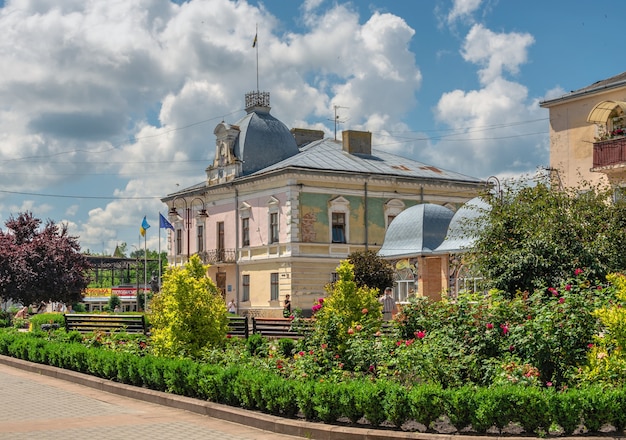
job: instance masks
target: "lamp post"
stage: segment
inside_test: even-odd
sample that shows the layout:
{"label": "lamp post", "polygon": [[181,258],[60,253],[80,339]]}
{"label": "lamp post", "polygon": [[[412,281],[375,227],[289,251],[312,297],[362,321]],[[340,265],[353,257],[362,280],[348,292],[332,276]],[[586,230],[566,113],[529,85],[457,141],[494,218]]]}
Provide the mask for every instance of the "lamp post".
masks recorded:
{"label": "lamp post", "polygon": [[[183,220],[183,229],[186,230],[186,246],[187,250],[186,257],[188,262],[190,255],[190,241],[191,219],[191,213],[194,201],[198,200],[203,205],[197,216],[199,218],[208,218],[208,214],[205,207],[204,201],[198,197],[194,198],[188,205],[186,198],[173,197],[172,201],[172,205],[168,212],[168,216],[172,219],[179,218]],[[184,207],[184,217],[180,215],[176,207],[176,200],[182,200]],[[178,251],[177,247],[176,251]]]}
{"label": "lamp post", "polygon": [[500,180],[495,176],[489,176],[486,181],[490,189],[495,189],[497,192],[498,197],[500,202],[502,202],[503,193],[501,187]]}

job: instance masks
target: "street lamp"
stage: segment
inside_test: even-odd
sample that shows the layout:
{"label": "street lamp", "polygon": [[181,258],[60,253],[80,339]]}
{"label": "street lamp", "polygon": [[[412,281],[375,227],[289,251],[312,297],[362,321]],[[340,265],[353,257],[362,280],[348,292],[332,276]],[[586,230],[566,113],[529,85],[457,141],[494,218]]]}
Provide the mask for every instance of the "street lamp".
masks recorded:
{"label": "street lamp", "polygon": [[499,198],[499,201],[502,202],[503,194],[500,181],[496,176],[489,176],[486,181],[490,188],[491,191],[491,189],[495,189]]}
{"label": "street lamp", "polygon": [[[185,198],[174,197],[172,200],[172,205],[168,212],[168,217],[173,220],[179,218],[183,220],[183,229],[185,229],[187,233],[186,243],[187,251],[187,261],[190,256],[190,241],[191,219],[191,212],[193,208],[193,205],[196,200],[202,204],[202,209],[200,209],[197,215],[197,219],[205,219],[209,216],[206,209],[204,201],[201,198],[197,197],[191,200],[190,205]],[[176,204],[176,200],[182,200],[184,207],[184,217],[177,211]],[[178,246],[176,250],[178,252]]]}

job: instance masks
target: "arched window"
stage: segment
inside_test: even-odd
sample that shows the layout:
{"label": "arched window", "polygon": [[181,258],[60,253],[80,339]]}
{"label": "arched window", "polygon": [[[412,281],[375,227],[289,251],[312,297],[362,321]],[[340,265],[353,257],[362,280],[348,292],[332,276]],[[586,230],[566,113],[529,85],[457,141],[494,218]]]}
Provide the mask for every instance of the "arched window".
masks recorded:
{"label": "arched window", "polygon": [[329,206],[329,212],[328,210],[330,241],[332,243],[349,243],[349,216],[350,212],[349,201],[343,197],[340,196],[330,201]]}
{"label": "arched window", "polygon": [[405,205],[403,201],[399,199],[391,199],[384,204],[385,229],[387,229],[392,221],[397,215],[405,209]]}

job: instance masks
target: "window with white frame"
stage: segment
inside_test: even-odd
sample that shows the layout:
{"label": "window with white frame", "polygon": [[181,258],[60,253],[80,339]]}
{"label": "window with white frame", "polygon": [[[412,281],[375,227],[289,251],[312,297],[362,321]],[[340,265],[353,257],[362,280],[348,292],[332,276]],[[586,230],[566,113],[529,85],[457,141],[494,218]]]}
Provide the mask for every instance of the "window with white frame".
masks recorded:
{"label": "window with white frame", "polygon": [[278,301],[279,297],[279,274],[277,273],[271,273],[270,276],[271,274],[270,299],[272,301]]}
{"label": "window with white frame", "polygon": [[332,218],[332,243],[346,243],[345,218],[345,213],[341,212],[334,212],[331,214]]}
{"label": "window with white frame", "polygon": [[183,246],[182,239],[183,234],[181,233],[183,232],[181,228],[176,229],[176,255],[181,255]]}
{"label": "window with white frame", "polygon": [[241,222],[242,228],[242,247],[245,247],[250,246],[250,235],[249,222],[249,218],[246,217],[241,219],[242,223]]}
{"label": "window with white frame", "polygon": [[329,206],[329,212],[328,216],[330,224],[330,243],[349,243],[349,214],[350,210],[349,201],[343,197],[338,197],[330,201]]}
{"label": "window with white frame", "polygon": [[197,251],[199,252],[203,252],[204,250],[204,224],[198,224],[197,227]]}
{"label": "window with white frame", "polygon": [[250,246],[250,227],[251,207],[248,203],[244,202],[239,205],[239,213],[241,220],[241,246],[244,247]]}
{"label": "window with white frame", "polygon": [[278,214],[279,213],[275,212],[274,213],[270,213],[270,238],[269,242],[271,243],[275,243],[279,241],[279,235],[278,218]]}
{"label": "window with white frame", "polygon": [[267,202],[268,206],[268,224],[269,228],[268,235],[268,240],[269,244],[275,243],[279,243],[279,200],[272,196]]}
{"label": "window with white frame", "polygon": [[387,229],[395,217],[399,214],[405,209],[405,205],[403,201],[399,199],[391,199],[385,203],[384,208],[385,224],[385,228]]}
{"label": "window with white frame", "polygon": [[248,274],[244,274],[246,275],[242,275],[242,301],[247,302],[245,301],[250,301],[250,275]]}

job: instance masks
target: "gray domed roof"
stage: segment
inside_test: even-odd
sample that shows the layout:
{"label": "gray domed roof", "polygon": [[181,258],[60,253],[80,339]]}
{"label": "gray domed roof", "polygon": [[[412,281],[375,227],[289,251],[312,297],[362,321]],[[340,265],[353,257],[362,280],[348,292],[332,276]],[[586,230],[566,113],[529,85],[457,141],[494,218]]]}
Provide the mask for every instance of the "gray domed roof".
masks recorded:
{"label": "gray domed roof", "polygon": [[479,226],[474,221],[490,209],[490,205],[485,202],[482,198],[477,197],[465,203],[454,215],[450,223],[445,240],[435,249],[435,253],[456,253],[472,247],[477,237],[470,228]]}
{"label": "gray domed roof", "polygon": [[240,129],[240,133],[234,147],[234,155],[243,162],[243,175],[248,175],[297,154],[299,150],[293,135],[285,125],[266,111],[257,108],[249,113],[236,124]]}
{"label": "gray domed roof", "polygon": [[413,206],[401,212],[390,224],[386,233],[383,245],[378,253],[382,257],[402,257],[430,253],[441,244],[445,237],[451,220],[454,214],[452,210],[439,205],[426,203]]}

